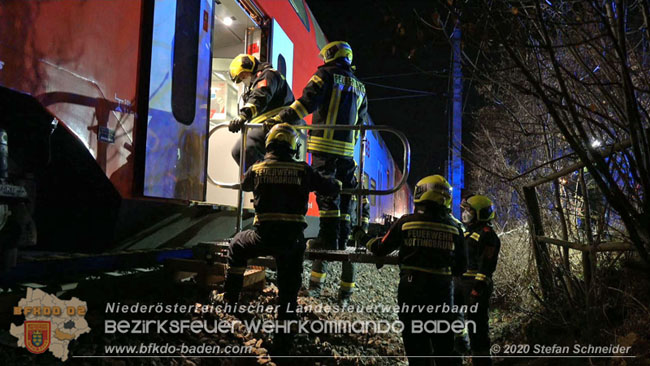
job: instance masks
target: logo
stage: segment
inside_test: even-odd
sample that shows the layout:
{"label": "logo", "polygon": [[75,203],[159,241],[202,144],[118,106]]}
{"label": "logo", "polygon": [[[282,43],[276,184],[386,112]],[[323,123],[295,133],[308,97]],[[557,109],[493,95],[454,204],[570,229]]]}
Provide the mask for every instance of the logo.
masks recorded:
{"label": "logo", "polygon": [[51,321],[25,321],[24,325],[25,347],[31,352],[37,354],[45,352],[50,347],[51,333]]}
{"label": "logo", "polygon": [[62,300],[39,289],[28,288],[25,297],[19,300],[18,304],[13,309],[13,315],[17,317],[24,317],[24,322],[20,324],[10,324],[9,333],[17,338],[16,346],[27,349],[30,353],[41,354],[47,351],[62,361],[66,361],[69,356],[68,345],[74,340],[91,330],[85,318],[87,310],[87,303],[73,296],[70,300]]}

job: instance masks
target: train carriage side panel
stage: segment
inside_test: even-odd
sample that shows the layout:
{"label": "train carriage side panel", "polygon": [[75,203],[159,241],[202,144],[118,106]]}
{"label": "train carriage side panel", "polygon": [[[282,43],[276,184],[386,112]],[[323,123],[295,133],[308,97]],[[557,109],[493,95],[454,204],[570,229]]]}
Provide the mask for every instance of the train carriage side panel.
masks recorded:
{"label": "train carriage side panel", "polygon": [[136,108],[137,80],[142,2],[137,0],[95,1],[76,0],[56,1],[34,1],[8,0],[0,3],[0,85],[36,96],[87,149],[121,194],[127,197],[131,195],[132,168],[124,168],[130,165],[134,144],[134,112]]}
{"label": "train carriage side panel", "polygon": [[[124,198],[140,198],[142,191],[134,191],[134,173],[142,173],[136,163],[144,156],[148,112],[169,113],[162,108],[148,110],[150,69],[141,70],[142,65],[160,62],[151,52],[151,44],[147,45],[147,38],[152,38],[153,12],[155,4],[179,4],[172,0],[68,0],[28,1],[11,0],[0,3],[0,86],[36,96],[42,105],[55,116],[59,126],[50,137],[44,137],[51,147],[49,155],[41,159],[47,164],[34,172],[34,216],[38,232],[38,246],[48,250],[100,251],[115,246],[115,242],[185,207],[167,204],[175,201],[132,201]],[[166,179],[179,170],[185,173],[172,177],[176,186],[170,190],[177,199],[201,199],[204,194],[201,161],[205,159],[205,143],[199,134],[176,134],[176,145],[167,149],[175,153],[171,165],[161,156],[149,160],[153,165],[159,163],[173,173],[164,175]],[[200,113],[207,110],[207,97],[209,77],[210,43],[200,42],[204,34],[210,34],[212,0],[190,0],[181,3],[201,3],[195,22],[200,33],[194,48],[208,57],[199,58],[195,69],[181,73],[189,79],[196,79],[197,96],[205,89],[205,97],[193,99],[197,129],[207,134],[207,114],[201,122]],[[13,137],[10,127],[10,148],[14,158],[31,149],[33,143]],[[3,102],[12,116],[29,116],[21,109],[25,102],[15,107]],[[0,125],[20,126],[22,119],[0,118]],[[197,74],[204,68],[208,73],[205,77]],[[175,85],[165,85],[171,88],[174,95]],[[174,28],[176,23],[162,25]]]}

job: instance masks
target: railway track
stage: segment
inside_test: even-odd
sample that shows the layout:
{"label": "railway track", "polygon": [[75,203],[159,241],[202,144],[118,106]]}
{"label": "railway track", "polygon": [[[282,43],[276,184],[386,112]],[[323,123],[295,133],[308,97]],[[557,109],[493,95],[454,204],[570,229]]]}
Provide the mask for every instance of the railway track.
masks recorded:
{"label": "railway track", "polygon": [[[74,253],[64,253],[24,252],[20,255],[17,265],[9,271],[4,273],[0,277],[0,288],[12,287],[26,283],[49,284],[75,280],[85,276],[100,275],[110,272],[149,268],[164,265],[166,261],[177,259],[190,259],[209,264],[226,262],[223,253],[228,246],[228,239],[219,241],[203,242],[191,248],[186,247],[139,250],[126,250],[96,254]],[[346,250],[307,250],[305,254],[305,260],[348,261],[358,263],[372,263],[380,265],[386,264],[391,265],[397,264],[397,256],[377,257],[369,253],[350,248]],[[249,265],[261,266],[275,268],[275,260],[271,257],[261,257],[249,260]]]}

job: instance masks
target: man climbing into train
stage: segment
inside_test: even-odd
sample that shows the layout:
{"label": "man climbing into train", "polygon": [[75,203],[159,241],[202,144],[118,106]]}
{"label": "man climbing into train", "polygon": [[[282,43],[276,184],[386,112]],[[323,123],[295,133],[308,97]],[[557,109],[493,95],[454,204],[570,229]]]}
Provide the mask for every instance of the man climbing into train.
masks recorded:
{"label": "man climbing into train", "polygon": [[[354,75],[352,63],[353,55],[351,47],[347,42],[337,41],[325,45],[319,54],[324,63],[310,79],[299,99],[266,123],[271,124],[281,122],[292,123],[313,112],[312,125],[338,125],[347,126],[368,124],[367,103],[365,87]],[[353,159],[355,144],[358,134],[350,130],[338,130],[329,129],[311,131],[307,143],[307,149],[312,155],[312,166],[323,175],[334,177],[342,182],[344,188],[353,188],[356,184],[354,177],[355,163]],[[317,238],[310,243],[310,248],[333,250],[339,248],[341,218],[350,214],[348,205],[344,207],[338,194],[330,195],[317,193],[316,197],[320,216],[320,230]],[[326,275],[326,262],[314,261],[310,282],[310,296],[320,296],[323,281]],[[355,286],[354,279],[354,268],[351,263],[345,263],[345,278],[342,277],[339,295],[340,302],[347,302]]]}
{"label": "man climbing into train", "polygon": [[463,274],[460,289],[456,292],[463,297],[462,301],[468,305],[478,304],[478,311],[465,314],[467,319],[476,323],[476,331],[469,330],[470,347],[473,355],[484,357],[472,359],[473,365],[492,365],[490,356],[489,322],[489,302],[493,289],[492,275],[496,268],[500,246],[500,240],[491,224],[495,217],[495,210],[492,202],[488,197],[481,195],[472,195],[461,202],[462,215],[461,219],[467,227],[465,234],[465,242],[468,252],[468,270]]}
{"label": "man climbing into train", "polygon": [[[289,106],[294,100],[294,96],[284,76],[278,71],[272,68],[269,63],[261,62],[251,55],[245,54],[240,54],[231,61],[229,73],[232,81],[236,83],[244,83],[245,89],[241,99],[244,105],[240,108],[238,117],[229,122],[229,131],[234,133],[239,132],[245,123],[255,120],[262,122],[268,117],[275,115],[284,107]],[[246,169],[265,156],[265,136],[269,129],[259,128],[251,128],[247,133],[245,162]],[[231,152],[237,164],[240,163],[241,140],[237,141]]]}
{"label": "man climbing into train", "polygon": [[441,175],[433,175],[421,179],[416,186],[414,196],[415,212],[402,217],[393,224],[387,234],[383,237],[371,238],[360,229],[355,229],[353,235],[356,239],[366,243],[368,250],[377,255],[384,256],[399,249],[400,280],[398,288],[399,319],[404,323],[403,340],[409,365],[429,365],[434,358],[437,365],[461,365],[461,359],[452,357],[437,358],[434,356],[453,356],[454,332],[450,331],[437,333],[417,332],[415,328],[419,322],[453,321],[455,317],[454,313],[438,311],[436,305],[453,305],[453,287],[452,276],[458,276],[465,271],[467,257],[460,224],[452,218],[449,212],[452,187]]}
{"label": "man climbing into train", "polygon": [[266,154],[263,160],[251,166],[246,173],[242,185],[243,191],[253,191],[255,212],[254,229],[240,232],[231,241],[228,253],[228,269],[223,293],[218,295],[216,300],[234,304],[238,302],[248,259],[271,254],[276,259],[279,296],[279,320],[291,319],[295,314],[298,292],[302,284],[303,259],[305,248],[303,233],[306,226],[305,216],[308,206],[309,193],[314,190],[322,194],[334,194],[340,192],[341,183],[333,178],[323,176],[305,162],[298,162],[293,158],[298,152],[298,134],[291,125],[283,123],[273,126],[266,139]]}

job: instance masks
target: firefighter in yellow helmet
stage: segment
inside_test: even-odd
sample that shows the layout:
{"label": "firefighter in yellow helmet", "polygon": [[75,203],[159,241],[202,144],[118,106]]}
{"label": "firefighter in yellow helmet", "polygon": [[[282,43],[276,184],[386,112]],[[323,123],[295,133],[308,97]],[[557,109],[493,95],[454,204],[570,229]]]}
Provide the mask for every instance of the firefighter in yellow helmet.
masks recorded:
{"label": "firefighter in yellow helmet", "polygon": [[[414,356],[429,356],[436,361],[436,365],[460,365],[460,358],[437,358],[434,356],[453,356],[454,333],[452,331],[436,333],[423,332],[418,334],[414,328],[419,322],[434,321],[452,321],[456,318],[452,312],[426,311],[428,305],[433,305],[428,309],[437,309],[436,305],[453,305],[453,285],[452,276],[459,276],[465,271],[467,258],[461,226],[450,214],[451,194],[452,188],[443,176],[433,175],[422,179],[417,183],[414,194],[415,213],[405,215],[395,222],[384,237],[369,239],[360,229],[355,229],[354,237],[364,242],[369,250],[376,255],[384,256],[399,249],[400,281],[398,289],[399,319],[404,323],[403,340],[409,365],[430,365],[431,359]],[[424,305],[424,307],[413,307],[413,305]]]}
{"label": "firefighter in yellow helmet", "polygon": [[[488,322],[489,301],[493,289],[492,276],[496,268],[500,245],[500,239],[494,231],[492,224],[495,214],[493,203],[488,197],[481,195],[473,195],[461,201],[462,219],[467,228],[465,235],[465,242],[468,252],[468,268],[462,277],[461,285],[457,292],[457,298],[461,298],[464,303],[468,305],[478,304],[478,312],[467,312],[466,319],[476,322],[476,332],[469,328],[470,347],[473,355],[489,356],[490,343]],[[491,359],[486,357],[473,359],[473,365],[491,365]]]}
{"label": "firefighter in yellow helmet", "polygon": [[[234,133],[240,131],[244,123],[254,120],[262,122],[268,117],[275,115],[284,107],[288,106],[295,100],[290,87],[281,73],[273,68],[269,63],[261,62],[251,55],[245,54],[240,54],[233,59],[230,65],[229,73],[232,81],[236,83],[243,83],[245,88],[242,98],[243,105],[239,111],[239,115],[230,122],[229,130]],[[267,129],[259,128],[249,129],[247,134],[246,155],[246,167],[250,167],[254,163],[264,157],[265,150],[264,146]],[[232,156],[239,165],[240,159],[241,141],[238,141],[232,149]]]}
{"label": "firefighter in yellow helmet", "polygon": [[237,303],[243,284],[243,279],[248,259],[260,256],[273,255],[276,261],[278,275],[279,305],[278,319],[283,320],[293,318],[297,303],[297,295],[302,283],[303,259],[305,247],[303,232],[306,226],[305,216],[308,206],[309,193],[314,190],[324,194],[333,194],[340,191],[341,183],[332,178],[324,177],[305,162],[298,162],[293,159],[298,150],[298,134],[293,127],[287,124],[278,124],[271,129],[266,139],[266,154],[263,160],[251,166],[248,170],[242,183],[243,191],[253,191],[255,212],[254,229],[240,232],[232,239],[228,253],[228,262],[229,266],[225,284],[224,293],[219,296],[229,304]]}
{"label": "firefighter in yellow helmet", "polygon": [[[353,125],[368,124],[366,91],[364,85],[354,76],[352,64],[353,55],[351,47],[347,42],[337,41],[328,44],[321,50],[320,57],[324,62],[311,78],[303,91],[302,96],[277,116],[272,119],[271,123],[279,121],[292,123],[313,112],[312,125]],[[355,187],[354,174],[355,164],[353,160],[355,142],[358,134],[352,131],[336,130],[315,130],[310,132],[307,143],[307,149],[312,155],[312,166],[323,175],[334,177],[342,182],[345,189]],[[349,215],[349,205],[341,207],[340,195],[330,195],[316,194],[320,217],[320,228],[318,237],[309,245],[314,248],[332,250],[337,249],[340,236],[340,221]],[[310,295],[316,295],[320,293],[322,281],[326,273],[326,262],[316,262],[319,264],[313,268],[310,284]],[[341,300],[346,300],[355,284],[351,282],[343,281],[340,293]]]}

